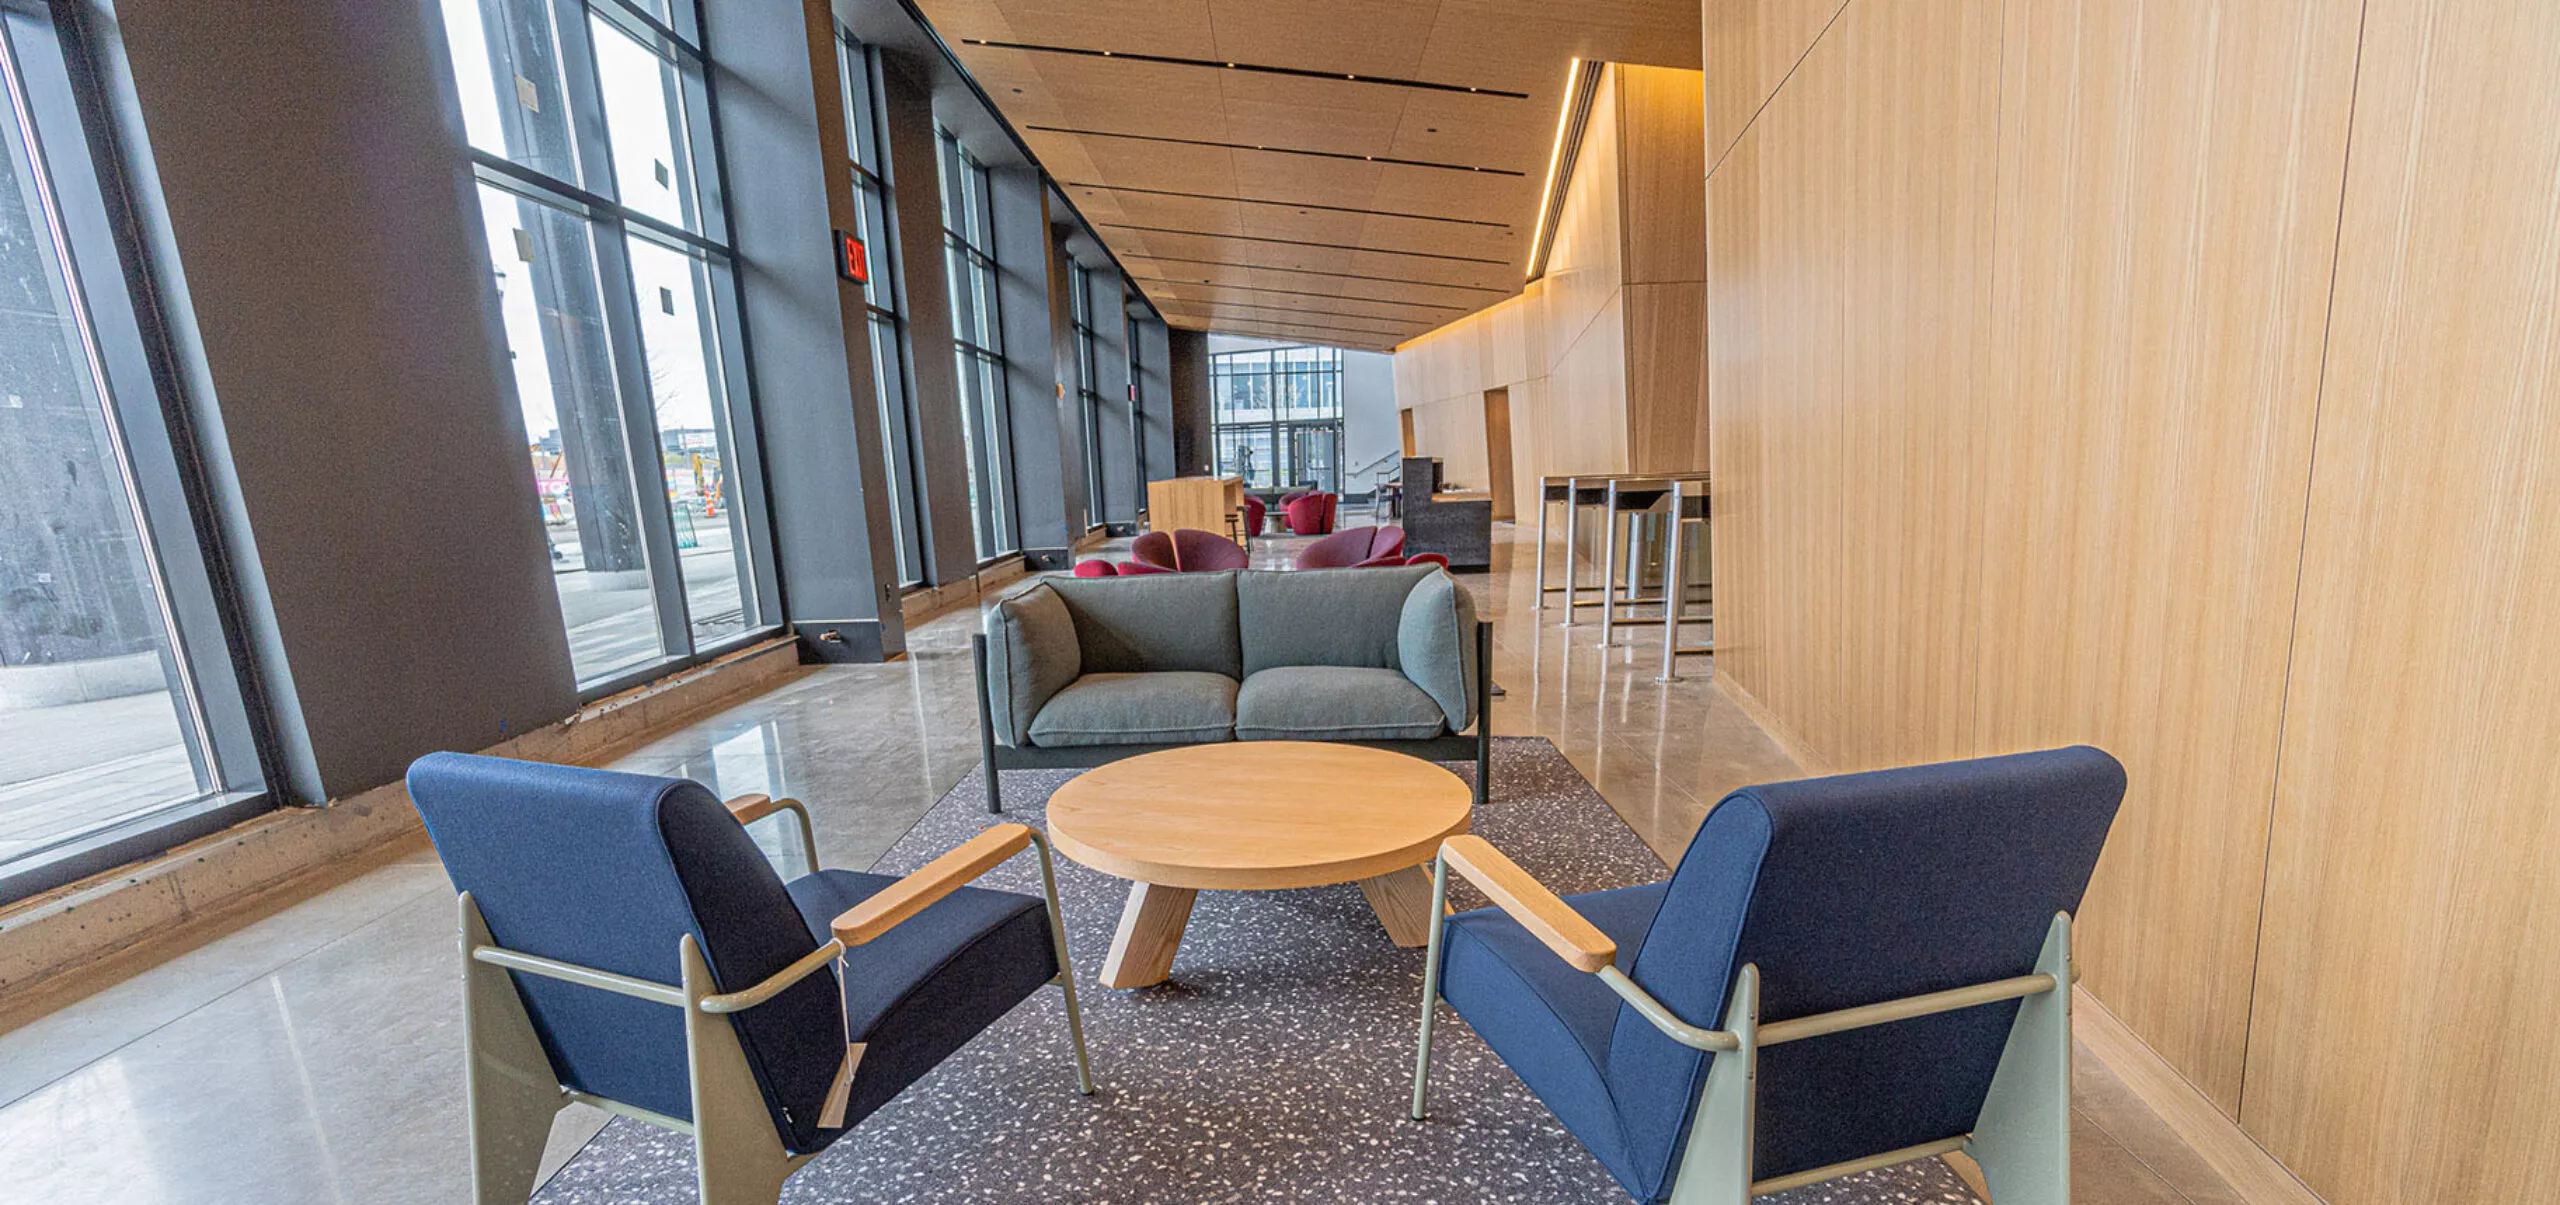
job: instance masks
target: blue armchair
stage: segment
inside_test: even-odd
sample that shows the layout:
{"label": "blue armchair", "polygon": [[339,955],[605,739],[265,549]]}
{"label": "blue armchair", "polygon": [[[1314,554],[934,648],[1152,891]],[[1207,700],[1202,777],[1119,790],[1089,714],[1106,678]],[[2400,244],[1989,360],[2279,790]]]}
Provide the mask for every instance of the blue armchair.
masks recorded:
{"label": "blue armchair", "polygon": [[1444,998],[1638,1202],[1743,1205],[1750,1197],[1903,1161],[1966,1149],[1982,1166],[1997,1205],[2065,1205],[2069,1199],[2071,921],[2125,788],[2122,766],[2098,749],[2076,748],[1760,786],[1732,793],[1711,812],[1668,881],[1559,899],[1479,837],[1451,838],[1434,866],[1435,919],[1455,869],[1497,905],[1440,920],[1430,938],[1413,1116],[1425,1118],[1432,1021]]}
{"label": "blue armchair", "polygon": [[[809,817],[797,802],[750,796],[723,804],[696,782],[450,753],[431,755],[412,765],[407,784],[459,895],[475,1201],[483,1205],[527,1199],[555,1113],[581,1101],[694,1137],[703,1202],[773,1201],[798,1167],[1041,986],[1062,987],[1080,1090],[1092,1092],[1048,847],[1024,825],[996,825],[904,878],[825,869],[784,883],[744,826],[789,811],[813,866]],[[962,886],[1020,851],[1038,846],[1046,899]]]}

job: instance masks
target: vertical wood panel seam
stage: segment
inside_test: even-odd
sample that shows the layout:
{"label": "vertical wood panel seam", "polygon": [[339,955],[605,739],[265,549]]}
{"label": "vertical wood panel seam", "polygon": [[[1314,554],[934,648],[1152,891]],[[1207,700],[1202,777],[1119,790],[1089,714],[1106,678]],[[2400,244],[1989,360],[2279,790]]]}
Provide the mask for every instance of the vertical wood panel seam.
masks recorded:
{"label": "vertical wood panel seam", "polygon": [[1856,0],[1842,0],[1840,6],[1768,94],[1762,98],[1752,114],[1735,133],[1708,168],[1706,175],[1711,180],[1724,160],[1754,126],[1761,115],[1784,89],[1814,50],[1825,40],[1839,19]]}
{"label": "vertical wood panel seam", "polygon": [[2242,1019],[2239,1084],[2233,1101],[2233,1120],[2244,1132],[2250,1073],[2249,1051],[2255,1036],[2255,1006],[2264,954],[2272,862],[2285,769],[2286,734],[2301,625],[2302,592],[2328,369],[2333,355],[2332,343],[2353,143],[2362,76],[2362,60],[2370,12],[2370,0],[2360,2],[2357,45],[2351,72],[2345,131],[2341,148],[2337,213],[2332,232],[2332,260],[2320,339],[2322,354],[2310,419],[2311,432],[2304,473],[2302,520],[2296,551],[2296,574],[2287,629],[2287,648],[2280,677],[2281,689],[2261,861],[2261,894],[2251,949],[2249,991]]}

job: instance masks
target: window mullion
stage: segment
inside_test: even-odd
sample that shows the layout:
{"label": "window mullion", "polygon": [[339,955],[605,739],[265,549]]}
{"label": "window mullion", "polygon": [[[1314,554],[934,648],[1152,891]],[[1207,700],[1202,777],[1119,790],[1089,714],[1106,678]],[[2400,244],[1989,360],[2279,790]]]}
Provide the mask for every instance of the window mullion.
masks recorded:
{"label": "window mullion", "polygon": [[665,482],[665,463],[655,411],[654,394],[641,333],[626,235],[616,221],[593,224],[597,274],[629,458],[635,506],[646,552],[644,560],[654,596],[663,656],[680,656],[692,650],[690,622]]}

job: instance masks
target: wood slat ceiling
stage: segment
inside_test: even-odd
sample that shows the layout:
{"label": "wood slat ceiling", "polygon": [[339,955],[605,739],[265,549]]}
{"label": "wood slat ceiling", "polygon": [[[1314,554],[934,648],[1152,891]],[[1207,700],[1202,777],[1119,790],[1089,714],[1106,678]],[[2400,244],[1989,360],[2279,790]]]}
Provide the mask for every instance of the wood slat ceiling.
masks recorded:
{"label": "wood slat ceiling", "polygon": [[1171,323],[1181,327],[1380,350],[1514,295],[1522,288],[1569,60],[1578,58],[1698,68],[1700,42],[1697,0],[1598,0],[1572,4],[1454,0],[918,0],[923,11]]}

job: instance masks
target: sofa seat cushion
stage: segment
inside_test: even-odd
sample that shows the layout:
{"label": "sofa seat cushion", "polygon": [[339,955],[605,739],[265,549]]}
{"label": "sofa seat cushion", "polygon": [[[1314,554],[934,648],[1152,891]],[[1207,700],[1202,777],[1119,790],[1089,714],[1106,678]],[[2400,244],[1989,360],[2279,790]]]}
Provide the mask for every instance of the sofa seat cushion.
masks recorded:
{"label": "sofa seat cushion", "polygon": [[[1046,909],[1040,897],[965,886],[844,956],[842,1002],[849,1040],[868,1044],[852,1085],[845,1125],[850,1128],[1053,979],[1059,969]],[[894,876],[830,869],[791,881],[786,888],[813,940],[832,940],[832,918],[898,881]],[[821,1146],[845,1131],[818,1130]]]}
{"label": "sofa seat cushion", "polygon": [[1432,697],[1396,670],[1334,666],[1287,666],[1264,669],[1249,676],[1235,697],[1236,738],[1246,740],[1387,740],[1432,738],[1446,732],[1444,713]]}
{"label": "sofa seat cushion", "polygon": [[1044,703],[1029,727],[1033,745],[1046,747],[1209,742],[1233,739],[1239,688],[1236,680],[1224,674],[1190,671],[1085,673]]}

